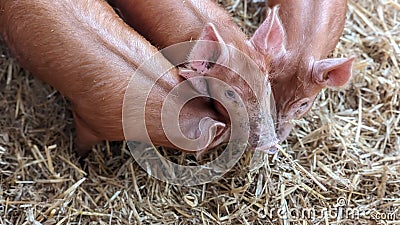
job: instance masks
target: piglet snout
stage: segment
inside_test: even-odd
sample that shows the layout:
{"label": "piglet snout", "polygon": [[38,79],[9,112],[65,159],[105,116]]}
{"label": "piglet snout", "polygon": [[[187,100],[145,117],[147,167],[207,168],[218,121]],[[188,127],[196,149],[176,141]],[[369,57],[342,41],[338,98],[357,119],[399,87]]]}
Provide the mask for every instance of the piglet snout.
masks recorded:
{"label": "piglet snout", "polygon": [[277,152],[275,151],[277,150],[275,146],[279,143],[279,140],[275,131],[274,123],[272,118],[268,113],[268,116],[264,116],[261,113],[258,117],[258,122],[252,126],[253,127],[251,128],[255,130],[251,136],[249,142],[252,147],[256,150],[265,152],[273,154]]}
{"label": "piglet snout", "polygon": [[274,154],[277,152],[277,148],[276,145],[280,142],[278,138],[274,137],[274,138],[270,139],[272,138],[260,139],[258,142],[258,144],[255,150],[265,152],[269,154]]}

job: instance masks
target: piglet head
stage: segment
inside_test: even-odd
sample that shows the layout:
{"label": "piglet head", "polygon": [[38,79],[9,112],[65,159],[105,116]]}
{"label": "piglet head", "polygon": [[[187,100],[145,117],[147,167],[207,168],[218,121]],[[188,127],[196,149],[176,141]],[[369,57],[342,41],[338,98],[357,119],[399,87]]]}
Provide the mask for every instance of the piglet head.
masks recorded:
{"label": "piglet head", "polygon": [[[182,70],[181,75],[188,79],[195,77],[214,78],[212,79],[195,79],[191,82],[194,88],[202,94],[208,95],[218,101],[214,101],[214,105],[218,112],[222,114],[225,118],[229,118],[231,123],[234,120],[242,122],[242,127],[250,126],[249,142],[252,146],[256,147],[260,150],[268,150],[277,143],[274,123],[271,114],[270,109],[271,87],[268,78],[270,56],[255,50],[254,43],[259,40],[240,40],[235,43],[236,48],[226,43],[213,24],[208,24],[204,29],[199,41],[194,46],[189,55],[189,70]],[[272,51],[276,51],[283,42],[276,41],[276,38],[271,37],[265,42],[270,43],[269,47]],[[272,21],[271,27],[275,28],[276,22]],[[244,110],[247,118],[242,118]]]}
{"label": "piglet head", "polygon": [[311,57],[302,55],[298,49],[302,49],[302,46],[295,50],[290,49],[286,49],[286,34],[282,24],[278,15],[279,5],[268,10],[266,19],[255,32],[251,40],[257,51],[265,55],[272,57],[271,65],[272,65],[270,77],[275,103],[274,109],[276,110],[275,118],[277,123],[277,134],[280,141],[285,140],[294,125],[290,121],[303,117],[310,109],[318,93],[325,87],[337,87],[345,84],[351,76],[351,70],[353,58],[316,60]]}
{"label": "piglet head", "polygon": [[331,59],[326,59],[314,61],[313,59],[305,60],[309,63],[306,64],[301,61],[292,59],[287,61],[293,61],[296,63],[288,64],[282,62],[277,67],[273,79],[272,87],[276,103],[277,119],[278,123],[277,128],[278,137],[281,141],[285,140],[294,126],[292,122],[294,120],[302,118],[311,108],[318,94],[323,88],[330,87],[338,87],[343,85],[350,79],[352,64],[354,58],[329,58]]}

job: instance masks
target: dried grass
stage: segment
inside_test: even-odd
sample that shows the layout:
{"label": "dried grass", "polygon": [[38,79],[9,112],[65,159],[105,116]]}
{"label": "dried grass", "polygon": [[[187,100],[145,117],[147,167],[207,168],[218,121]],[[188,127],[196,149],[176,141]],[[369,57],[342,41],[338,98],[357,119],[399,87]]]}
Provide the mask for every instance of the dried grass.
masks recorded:
{"label": "dried grass", "polygon": [[[3,46],[0,51],[0,224],[171,224],[377,224],[400,224],[400,49],[400,3],[396,0],[349,0],[349,11],[345,31],[332,56],[356,55],[353,80],[342,90],[323,90],[309,115],[301,120],[277,156],[260,164],[257,169],[249,170],[251,153],[247,153],[234,168],[220,180],[200,186],[188,187],[169,185],[152,178],[134,162],[124,145],[119,143],[98,145],[86,161],[86,168],[82,169],[72,149],[73,126],[68,102],[50,87],[33,78],[10,58]],[[249,2],[245,5],[243,0],[220,0],[234,15],[236,20],[248,33],[252,33],[264,16],[264,3]],[[303,211],[317,213],[313,218],[295,214]],[[394,216],[393,211],[398,217],[385,220],[374,220],[379,216]],[[312,208],[317,211],[306,211]]]}

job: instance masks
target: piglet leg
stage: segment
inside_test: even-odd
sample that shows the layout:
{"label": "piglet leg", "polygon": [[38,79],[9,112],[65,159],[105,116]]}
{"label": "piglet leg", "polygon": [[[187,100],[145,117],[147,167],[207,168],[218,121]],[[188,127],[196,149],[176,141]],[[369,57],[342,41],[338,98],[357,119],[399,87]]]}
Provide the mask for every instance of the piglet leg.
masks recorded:
{"label": "piglet leg", "polygon": [[87,127],[85,123],[79,116],[76,112],[73,112],[73,115],[75,124],[76,132],[75,147],[77,152],[79,156],[83,158],[87,157],[91,150],[91,147],[96,144],[100,143],[103,140],[94,134],[93,135],[93,131]]}

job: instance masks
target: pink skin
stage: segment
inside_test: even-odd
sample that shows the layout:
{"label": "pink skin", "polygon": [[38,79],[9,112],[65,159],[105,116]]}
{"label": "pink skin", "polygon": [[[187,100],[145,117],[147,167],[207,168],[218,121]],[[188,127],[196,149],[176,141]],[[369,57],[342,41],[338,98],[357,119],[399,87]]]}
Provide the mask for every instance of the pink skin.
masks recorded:
{"label": "pink skin", "polygon": [[[353,58],[343,59],[324,59],[336,45],[343,30],[346,8],[346,0],[321,1],[303,0],[286,1],[282,0],[268,0],[271,6],[282,5],[279,14],[277,6],[268,11],[267,19],[263,22],[249,41],[242,41],[246,38],[239,29],[231,20],[229,15],[212,1],[190,1],[166,0],[162,1],[115,0],[111,1],[120,9],[126,21],[155,45],[163,48],[180,42],[198,39],[205,31],[206,23],[213,23],[225,43],[233,45],[247,54],[262,68],[271,66],[270,79],[274,96],[277,122],[277,135],[281,141],[285,140],[293,126],[290,120],[302,118],[310,109],[318,93],[325,87],[337,87],[345,84],[351,76],[351,70]],[[209,73],[209,75],[230,81],[232,77],[228,73],[216,74]],[[243,90],[238,83],[229,82],[234,87]],[[263,78],[257,78],[260,82]]]}
{"label": "pink skin", "polygon": [[[21,65],[37,77],[53,86],[71,101],[76,127],[77,137],[76,144],[79,155],[85,156],[89,151],[91,146],[103,140],[109,140],[113,141],[125,139],[122,122],[122,105],[129,82],[139,65],[159,51],[130,27],[125,24],[105,1],[89,0],[54,0],[50,1],[40,0],[1,0],[0,5],[0,34]],[[180,113],[180,128],[185,136],[192,139],[198,138],[201,132],[211,140],[204,139],[200,140],[207,144],[206,149],[211,148],[225,141],[223,134],[226,130],[226,124],[217,121],[218,117],[207,101],[198,98],[188,103]],[[169,91],[183,80],[175,68],[164,75],[154,87],[149,97],[143,95],[141,90],[154,75],[151,71],[144,74],[148,79],[141,79],[142,84],[137,85],[137,93],[131,93],[135,100],[147,99],[146,118],[150,123],[146,124],[148,133],[154,144],[175,148],[176,146],[168,140],[161,126],[160,111],[163,102]],[[146,131],[132,123],[130,140],[147,141]],[[163,57],[151,62],[153,71],[161,71],[172,66],[169,61]],[[143,108],[132,110],[133,114],[129,119],[135,120],[137,116],[134,112]],[[209,118],[200,123],[204,126],[199,127],[199,122],[204,118]],[[169,102],[174,106],[175,102]]]}
{"label": "pink skin", "polygon": [[[346,16],[347,4],[347,0],[323,0],[319,1],[305,0],[294,0],[290,1],[278,0],[269,0],[268,2],[270,7],[280,6],[279,14],[286,32],[282,37],[286,37],[285,42],[285,47],[276,51],[273,58],[270,78],[276,103],[277,117],[278,124],[277,129],[278,136],[280,140],[286,139],[294,125],[293,125],[290,120],[302,118],[311,108],[318,94],[323,88],[330,87],[338,87],[344,85],[351,77],[353,57],[349,58],[339,58],[325,59],[329,53],[333,50],[338,42],[344,28],[344,24]],[[259,30],[263,29],[262,24]]]}
{"label": "pink skin", "polygon": [[[264,32],[256,34],[249,39],[232,20],[231,16],[217,4],[213,1],[207,0],[188,0],[184,1],[176,0],[151,1],[143,0],[111,0],[113,4],[119,8],[126,22],[156,46],[163,48],[186,41],[197,40],[211,41],[221,44],[195,44],[189,55],[190,67],[194,71],[181,73],[185,78],[206,76],[216,78],[228,84],[232,88],[224,89],[217,85],[203,82],[192,83],[194,87],[201,93],[208,93],[211,97],[222,99],[221,103],[226,106],[233,106],[238,96],[243,100],[244,106],[249,114],[250,126],[250,144],[261,150],[266,150],[277,143],[276,134],[270,110],[270,89],[268,77],[269,73],[271,56],[268,52],[283,47],[282,37],[273,33],[277,29],[284,30],[276,18],[278,14],[270,14],[266,20],[271,26]],[[246,61],[229,48],[223,46],[224,44],[232,46],[242,52],[255,62],[258,68],[251,68]],[[237,73],[220,65],[218,63],[232,66],[243,74],[248,84],[241,79]],[[226,110],[218,103],[214,103],[217,110],[227,117]],[[255,50],[265,46],[263,44],[269,44],[263,53]],[[263,43],[253,41],[263,39]],[[209,61],[216,62],[216,64],[210,64]],[[262,72],[254,72],[258,70]]]}

